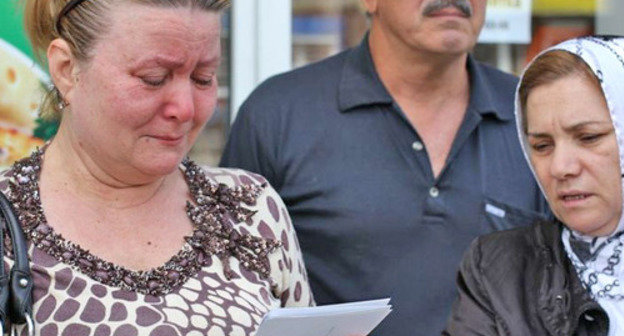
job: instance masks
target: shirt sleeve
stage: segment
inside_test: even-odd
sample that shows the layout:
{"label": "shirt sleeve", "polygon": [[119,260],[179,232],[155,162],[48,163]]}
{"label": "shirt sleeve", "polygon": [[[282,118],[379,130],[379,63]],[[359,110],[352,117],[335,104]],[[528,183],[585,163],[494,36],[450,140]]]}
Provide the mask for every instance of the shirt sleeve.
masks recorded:
{"label": "shirt sleeve", "polygon": [[479,239],[477,238],[472,244],[466,253],[461,264],[457,280],[458,292],[458,296],[452,307],[451,313],[446,327],[442,334],[444,336],[498,336],[499,334],[495,313],[492,308],[487,292],[484,288],[482,278],[482,273],[479,266],[481,260]]}

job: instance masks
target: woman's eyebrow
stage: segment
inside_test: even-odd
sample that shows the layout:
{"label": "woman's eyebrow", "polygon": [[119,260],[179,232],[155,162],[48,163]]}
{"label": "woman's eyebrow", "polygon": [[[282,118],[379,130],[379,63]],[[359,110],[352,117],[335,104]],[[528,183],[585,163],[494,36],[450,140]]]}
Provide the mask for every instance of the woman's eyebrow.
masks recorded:
{"label": "woman's eyebrow", "polygon": [[[583,121],[570,125],[564,126],[563,129],[566,132],[573,132],[581,130],[584,128],[588,126],[599,125],[604,125],[606,124],[612,126],[612,122],[610,121]],[[549,134],[545,132],[527,132],[527,136],[536,137],[545,137],[549,136]]]}
{"label": "woman's eyebrow", "polygon": [[586,127],[589,126],[598,125],[602,125],[606,124],[610,126],[612,126],[612,122],[610,121],[584,121],[586,122],[581,122],[567,126],[563,127],[564,131],[569,132],[573,132],[581,130]]}
{"label": "woman's eyebrow", "polygon": [[549,137],[551,136],[547,133],[540,133],[528,132],[527,135],[528,137],[539,138],[544,138]]}
{"label": "woman's eyebrow", "polygon": [[141,67],[152,66],[154,65],[175,68],[182,67],[184,64],[184,60],[178,59],[162,56],[153,56],[155,57],[146,58],[142,59],[135,63],[135,66],[139,68]]}

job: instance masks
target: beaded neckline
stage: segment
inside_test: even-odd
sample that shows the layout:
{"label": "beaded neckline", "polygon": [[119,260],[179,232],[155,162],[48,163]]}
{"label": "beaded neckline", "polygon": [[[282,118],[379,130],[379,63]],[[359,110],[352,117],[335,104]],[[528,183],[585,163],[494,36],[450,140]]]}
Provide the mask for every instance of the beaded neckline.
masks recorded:
{"label": "beaded neckline", "polygon": [[[137,292],[156,296],[166,294],[179,287],[202,268],[212,264],[211,256],[217,256],[222,262],[225,276],[228,280],[238,276],[230,267],[230,256],[238,259],[242,267],[250,271],[257,272],[261,278],[268,278],[270,270],[268,255],[282,244],[278,241],[239,233],[232,224],[249,220],[256,213],[242,205],[253,206],[266,185],[249,184],[231,188],[223,184],[216,184],[208,180],[201,168],[188,158],[183,161],[184,175],[195,205],[187,200],[186,212],[193,225],[193,234],[185,238],[185,243],[182,249],[162,266],[145,271],[134,271],[101,259],[55,232],[48,224],[44,214],[39,195],[39,180],[43,151],[37,149],[30,157],[17,161],[13,166],[9,197],[14,206],[26,236],[34,245],[59,261],[67,264],[93,279],[107,285]],[[5,237],[5,243],[10,251],[10,244]]]}

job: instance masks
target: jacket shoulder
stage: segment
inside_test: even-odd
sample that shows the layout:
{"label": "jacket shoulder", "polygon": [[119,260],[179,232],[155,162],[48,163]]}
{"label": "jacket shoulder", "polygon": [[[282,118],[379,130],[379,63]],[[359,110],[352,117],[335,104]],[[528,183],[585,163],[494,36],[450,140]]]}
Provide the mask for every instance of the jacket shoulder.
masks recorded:
{"label": "jacket shoulder", "polygon": [[511,267],[523,265],[523,267],[537,263],[539,263],[542,257],[540,254],[547,249],[551,254],[554,247],[553,242],[558,241],[559,225],[554,222],[541,220],[531,225],[509,230],[499,231],[476,238],[466,255],[468,256],[484,274],[491,273],[495,273],[503,269],[507,269]]}

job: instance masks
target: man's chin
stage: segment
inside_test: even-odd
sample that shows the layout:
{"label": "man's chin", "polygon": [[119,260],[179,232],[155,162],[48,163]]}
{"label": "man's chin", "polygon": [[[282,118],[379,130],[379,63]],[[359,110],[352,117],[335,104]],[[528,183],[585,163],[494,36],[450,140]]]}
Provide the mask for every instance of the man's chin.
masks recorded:
{"label": "man's chin", "polygon": [[441,54],[448,55],[461,55],[465,54],[469,52],[475,47],[476,41],[472,37],[467,37],[464,33],[456,32],[445,32],[441,34],[440,33],[438,38],[435,39],[430,47],[431,51]]}

